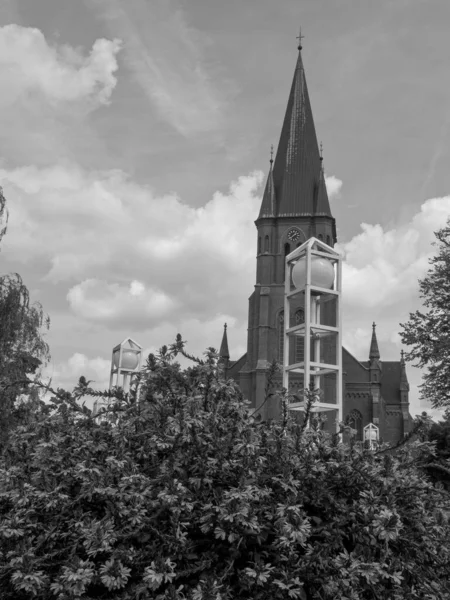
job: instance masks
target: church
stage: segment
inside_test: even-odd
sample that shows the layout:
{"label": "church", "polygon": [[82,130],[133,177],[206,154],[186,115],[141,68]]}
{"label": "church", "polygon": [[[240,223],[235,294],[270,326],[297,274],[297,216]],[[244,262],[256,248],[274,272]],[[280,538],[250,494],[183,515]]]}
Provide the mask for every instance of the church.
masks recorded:
{"label": "church", "polygon": [[[227,377],[236,380],[244,395],[266,420],[279,418],[279,401],[272,397],[265,403],[268,368],[274,359],[282,366],[284,347],[284,301],[285,257],[312,236],[332,247],[337,243],[336,224],[332,214],[325,184],[322,153],[318,145],[306,81],[300,46],[287,106],[275,159],[271,156],[270,167],[259,213],[255,223],[257,231],[256,283],[249,299],[247,353],[233,361],[229,355],[227,333],[225,326],[220,353]],[[342,383],[343,413],[344,421],[357,431],[356,439],[363,441],[364,427],[371,423],[378,427],[380,442],[397,443],[411,430],[412,420],[409,411],[409,388],[403,352],[399,361],[382,361],[376,334],[376,326],[373,322],[371,341],[367,360],[359,360],[342,347],[343,379]],[[304,311],[301,306],[291,315],[290,327],[303,321]],[[303,346],[298,344],[291,348],[296,363],[302,360]],[[326,423],[326,429],[331,431],[330,424]]]}

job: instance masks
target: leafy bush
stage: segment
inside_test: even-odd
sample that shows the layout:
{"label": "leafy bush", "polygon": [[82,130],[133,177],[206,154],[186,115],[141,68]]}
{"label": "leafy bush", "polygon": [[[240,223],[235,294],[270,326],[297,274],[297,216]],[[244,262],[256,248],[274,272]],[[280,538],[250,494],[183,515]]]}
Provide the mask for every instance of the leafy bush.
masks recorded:
{"label": "leafy bush", "polygon": [[[329,436],[318,427],[309,429],[289,418],[286,393],[279,394],[283,415],[279,423],[258,423],[234,382],[223,380],[215,352],[209,348],[206,358],[183,372],[174,359],[179,351],[188,357],[180,337],[170,349],[164,347],[157,356],[150,355],[138,389],[127,395],[116,389],[107,406],[94,415],[80,400],[84,394],[108,396],[94,392],[82,377],[72,395],[59,389],[48,405],[37,401],[25,424],[13,433],[2,461],[0,479],[0,587],[3,599],[189,599],[193,600],[258,599],[449,599],[448,567],[450,559],[449,494],[428,482],[418,466],[434,452],[431,443],[418,441],[374,453],[340,441],[339,435]],[[307,391],[309,407],[316,396]]]}

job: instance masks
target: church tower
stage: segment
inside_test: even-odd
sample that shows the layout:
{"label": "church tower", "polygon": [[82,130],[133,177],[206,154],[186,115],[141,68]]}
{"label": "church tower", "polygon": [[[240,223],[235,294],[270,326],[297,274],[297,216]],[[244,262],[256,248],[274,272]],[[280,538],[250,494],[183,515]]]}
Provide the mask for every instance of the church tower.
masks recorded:
{"label": "church tower", "polygon": [[[332,215],[325,185],[322,155],[318,145],[305,76],[300,47],[275,160],[271,152],[269,171],[258,217],[255,223],[257,232],[256,279],[253,292],[249,299],[247,352],[235,361],[230,359],[227,330],[225,326],[220,352],[225,376],[238,382],[243,393],[264,420],[277,419],[280,415],[279,400],[274,396],[266,397],[268,369],[274,358],[281,366],[284,356],[284,272],[286,255],[310,238],[315,237],[332,247],[337,242],[335,220]],[[409,387],[403,355],[400,361],[382,361],[374,322],[368,360],[358,360],[346,348],[342,347],[343,385],[343,418],[357,433],[357,440],[362,442],[365,425],[372,424],[379,428],[380,439],[392,443],[399,441],[410,430],[413,421],[409,413]],[[301,294],[296,303],[291,302],[290,327],[297,325],[305,320]],[[301,336],[298,342],[290,344],[289,364],[304,362],[304,346]],[[325,375],[324,396],[332,402],[336,387],[330,375]],[[324,361],[336,365],[332,346],[323,340],[322,348]],[[326,304],[322,311],[323,324],[334,326],[332,305]],[[302,374],[292,374],[292,384],[305,388]],[[331,431],[331,420],[324,425],[326,430]],[[281,384],[281,372],[276,376]]]}
{"label": "church tower", "polygon": [[[246,362],[239,374],[240,388],[256,409],[264,403],[268,367],[274,358],[281,363],[283,359],[283,312],[285,256],[312,236],[317,237],[332,247],[337,240],[335,221],[332,215],[326,189],[321,154],[319,150],[308,92],[300,46],[297,61],[275,160],[271,155],[269,172],[258,218],[255,222],[257,233],[256,285],[249,301],[248,337]],[[266,404],[260,409],[263,419],[276,417],[276,408]],[[303,306],[295,307],[292,325],[300,323],[303,318]],[[299,344],[291,352],[299,353],[303,351]]]}

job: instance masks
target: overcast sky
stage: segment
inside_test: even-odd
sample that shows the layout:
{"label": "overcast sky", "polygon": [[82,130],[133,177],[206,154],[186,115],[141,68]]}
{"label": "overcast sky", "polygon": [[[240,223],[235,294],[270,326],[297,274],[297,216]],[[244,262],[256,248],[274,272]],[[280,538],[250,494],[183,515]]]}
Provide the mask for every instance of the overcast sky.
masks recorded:
{"label": "overcast sky", "polygon": [[[0,8],[0,177],[10,212],[9,228],[1,246],[1,272],[19,271],[31,293],[50,316],[52,323],[48,338],[53,359],[47,372],[55,384],[71,389],[81,373],[106,387],[112,347],[130,335],[149,352],[173,341],[178,331],[189,342],[188,351],[199,354],[208,346],[220,346],[223,323],[227,322],[232,360],[245,353],[248,300],[255,282],[256,220],[268,166],[270,144],[277,145],[296,59],[298,27],[302,26],[304,62],[318,138],[323,141],[325,170],[341,249],[344,253],[344,344],[360,361],[368,358],[372,321],[376,321],[382,360],[400,359],[399,323],[420,306],[417,280],[426,274],[435,231],[444,225],[450,211],[450,95],[448,27],[450,12],[449,0],[153,0],[3,0]],[[408,365],[412,415],[429,408],[418,403],[420,371]]]}

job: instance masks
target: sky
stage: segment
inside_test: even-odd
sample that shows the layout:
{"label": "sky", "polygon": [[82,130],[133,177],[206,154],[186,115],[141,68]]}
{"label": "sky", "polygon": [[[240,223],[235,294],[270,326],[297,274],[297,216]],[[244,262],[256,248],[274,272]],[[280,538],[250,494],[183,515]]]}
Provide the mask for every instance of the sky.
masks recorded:
{"label": "sky", "polygon": [[[112,348],[129,336],[141,345],[145,354],[173,341],[180,331],[191,353],[199,355],[209,346],[219,347],[225,321],[232,360],[246,351],[248,299],[255,283],[256,220],[268,169],[270,144],[277,146],[296,60],[298,28],[302,27],[303,58],[318,138],[323,142],[325,171],[333,214],[337,220],[338,248],[344,254],[343,305],[343,345],[360,360],[368,359],[372,321],[376,322],[382,361],[400,359],[400,326],[420,305],[417,280],[426,276],[435,231],[444,225],[450,213],[450,96],[448,27],[450,6],[447,0],[269,0],[39,0],[3,0],[0,7],[0,180],[9,208],[9,225],[0,252],[1,272],[20,272],[33,300],[41,302],[52,323],[46,337],[53,358],[45,373],[53,385],[71,389],[83,374],[100,389],[108,386]],[[411,415],[431,408],[419,400],[420,370],[409,365]]]}

